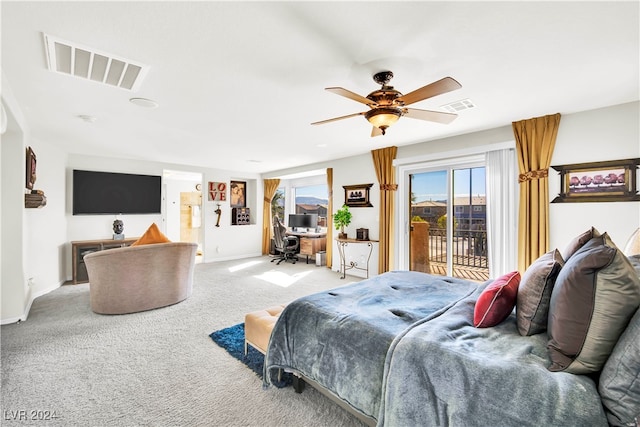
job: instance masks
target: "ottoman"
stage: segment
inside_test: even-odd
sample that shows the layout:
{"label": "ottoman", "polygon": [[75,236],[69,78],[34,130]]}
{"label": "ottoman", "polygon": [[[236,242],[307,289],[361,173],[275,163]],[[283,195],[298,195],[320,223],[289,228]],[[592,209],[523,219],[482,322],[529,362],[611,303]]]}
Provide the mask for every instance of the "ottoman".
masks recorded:
{"label": "ottoman", "polygon": [[249,344],[265,355],[266,353],[272,330],[280,314],[286,305],[279,305],[262,310],[249,313],[245,315],[245,356],[247,352]]}

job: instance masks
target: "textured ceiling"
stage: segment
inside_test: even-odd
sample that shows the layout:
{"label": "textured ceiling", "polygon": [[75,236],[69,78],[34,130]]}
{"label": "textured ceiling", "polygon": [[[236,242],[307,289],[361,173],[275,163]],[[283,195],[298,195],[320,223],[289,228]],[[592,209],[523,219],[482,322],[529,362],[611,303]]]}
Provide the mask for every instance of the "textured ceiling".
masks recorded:
{"label": "textured ceiling", "polygon": [[[565,114],[639,100],[639,2],[164,2],[1,2],[2,71],[25,117],[32,137],[72,153],[147,160],[251,172],[266,172],[364,153],[376,148],[405,145],[507,125],[514,121],[557,112]],[[447,125],[402,118],[382,136],[370,138],[371,127],[362,116],[313,127],[309,123],[367,110],[366,106],[323,90],[336,85],[364,95],[380,87],[371,78],[375,72],[388,69],[396,74],[391,84],[404,94],[448,75],[462,83],[462,89],[416,103],[411,107],[439,110],[443,104],[468,98],[476,105]],[[48,71],[43,39],[44,33],[149,66],[148,72],[136,93]],[[157,100],[159,108],[145,109],[128,102],[133,96]],[[94,123],[82,121],[79,115],[95,116]]]}

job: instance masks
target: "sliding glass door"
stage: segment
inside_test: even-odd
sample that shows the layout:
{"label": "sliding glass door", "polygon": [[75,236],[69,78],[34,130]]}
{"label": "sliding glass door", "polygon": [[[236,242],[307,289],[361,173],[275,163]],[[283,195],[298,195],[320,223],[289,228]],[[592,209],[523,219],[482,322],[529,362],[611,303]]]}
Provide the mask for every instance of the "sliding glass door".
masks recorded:
{"label": "sliding glass door", "polygon": [[484,164],[474,164],[461,166],[445,166],[428,170],[416,171],[408,174],[409,194],[408,248],[409,270],[445,275],[485,282],[489,277],[487,255],[485,169]]}

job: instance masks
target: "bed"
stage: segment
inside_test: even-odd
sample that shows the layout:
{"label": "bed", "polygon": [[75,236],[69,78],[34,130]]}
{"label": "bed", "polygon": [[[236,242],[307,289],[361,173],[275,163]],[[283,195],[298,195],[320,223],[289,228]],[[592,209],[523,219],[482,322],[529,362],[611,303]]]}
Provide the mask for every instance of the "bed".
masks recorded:
{"label": "bed", "polygon": [[272,385],[282,369],[306,381],[356,415],[367,424],[383,426],[449,425],[536,426],[542,425],[585,426],[604,426],[608,424],[595,381],[590,376],[548,371],[550,362],[546,347],[548,338],[545,333],[524,337],[517,332],[515,313],[494,328],[475,328],[472,323],[475,302],[487,283],[478,283],[455,278],[408,271],[393,271],[353,284],[301,298],[286,306],[274,327],[265,360],[265,386]]}

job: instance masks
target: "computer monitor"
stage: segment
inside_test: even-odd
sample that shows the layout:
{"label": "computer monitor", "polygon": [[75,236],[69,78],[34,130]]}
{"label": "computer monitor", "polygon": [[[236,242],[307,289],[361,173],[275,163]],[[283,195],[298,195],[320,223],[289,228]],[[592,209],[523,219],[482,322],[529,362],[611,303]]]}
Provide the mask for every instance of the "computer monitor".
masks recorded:
{"label": "computer monitor", "polygon": [[301,228],[312,228],[316,230],[318,222],[318,214],[290,214],[288,220],[288,226],[292,228],[294,231]]}

